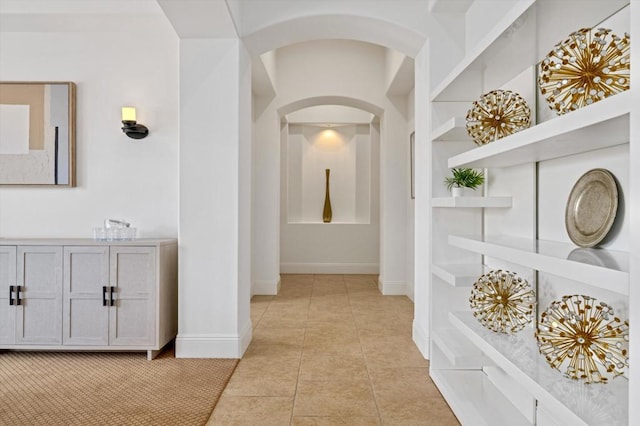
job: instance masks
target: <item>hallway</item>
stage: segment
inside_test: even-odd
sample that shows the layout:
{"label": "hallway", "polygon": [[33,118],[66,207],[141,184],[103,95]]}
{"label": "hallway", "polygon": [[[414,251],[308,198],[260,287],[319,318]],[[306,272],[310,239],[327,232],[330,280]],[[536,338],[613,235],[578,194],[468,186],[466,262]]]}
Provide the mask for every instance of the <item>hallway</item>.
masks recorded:
{"label": "hallway", "polygon": [[411,339],[413,304],[406,296],[382,296],[377,288],[376,275],[283,275],[279,296],[254,296],[251,303],[251,316],[253,327],[253,340],[220,399],[208,423],[212,425],[405,425],[458,425],[457,421],[428,376],[428,361],[424,360]]}

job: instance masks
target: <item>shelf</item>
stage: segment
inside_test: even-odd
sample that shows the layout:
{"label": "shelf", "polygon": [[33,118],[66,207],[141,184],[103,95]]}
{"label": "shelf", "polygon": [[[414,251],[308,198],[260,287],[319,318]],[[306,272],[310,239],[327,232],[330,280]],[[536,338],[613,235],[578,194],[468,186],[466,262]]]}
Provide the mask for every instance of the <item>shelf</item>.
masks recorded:
{"label": "shelf", "polygon": [[444,123],[432,132],[431,137],[432,141],[473,141],[466,128],[466,118],[462,117],[454,117]]}
{"label": "shelf", "polygon": [[483,370],[489,379],[497,389],[501,390],[505,398],[511,402],[515,407],[519,409],[523,416],[531,423],[535,423],[536,413],[536,402],[535,398],[510,376],[504,372],[501,368],[493,366],[484,366]]}
{"label": "shelf", "polygon": [[286,225],[324,225],[322,226],[331,225],[370,225],[370,223],[366,222],[337,222],[331,221],[333,222],[313,221],[290,221],[286,223],[288,224]]}
{"label": "shelf", "polygon": [[432,339],[433,343],[437,345],[453,367],[464,369],[481,369],[483,362],[483,356],[481,351],[456,329],[441,329],[433,331]]}
{"label": "shelf", "polygon": [[431,378],[451,407],[461,424],[494,426],[492,425],[532,425],[509,402],[505,401],[501,392],[495,387],[481,370],[437,370],[431,369],[430,374]]}
{"label": "shelf", "polygon": [[[525,65],[535,63],[534,51],[529,52],[528,56],[523,54],[522,47],[512,42],[512,29],[514,23],[518,24],[527,18],[527,12],[536,0],[523,0],[513,5],[487,35],[465,54],[464,58],[451,70],[445,78],[431,90],[431,101],[460,101],[473,99],[481,94],[482,80],[478,76],[487,63],[491,62],[496,55],[506,55],[506,57],[521,59],[520,63],[514,60],[506,64],[523,70]],[[514,49],[520,55],[510,55]],[[530,13],[533,17],[535,17],[535,13]]]}
{"label": "shelf", "polygon": [[450,158],[448,162],[448,168],[463,167],[479,168],[484,167],[506,167],[552,159],[628,143],[630,138],[629,134],[630,112],[632,105],[631,91],[626,91],[583,108],[555,118],[504,138],[476,148]]}
{"label": "shelf", "polygon": [[473,252],[495,257],[533,269],[584,283],[592,286],[626,295],[629,295],[629,254],[625,252],[602,249],[589,249],[577,247],[573,244],[513,237],[495,237],[475,238],[449,235],[448,241],[450,245]]}
{"label": "shelf", "polygon": [[432,273],[440,278],[447,283],[455,287],[471,287],[479,277],[490,270],[487,266],[480,264],[432,264]]}
{"label": "shelf", "polygon": [[528,327],[516,334],[499,334],[485,328],[468,312],[450,313],[450,322],[476,345],[483,353],[500,367],[542,404],[560,418],[559,424],[584,425],[595,425],[599,424],[614,425],[628,425],[628,381],[623,378],[618,378],[605,385],[593,385],[565,378],[559,371],[552,369],[538,352],[536,340],[533,335],[533,329]]}
{"label": "shelf", "polygon": [[432,207],[443,208],[512,208],[512,197],[437,197],[432,199]]}

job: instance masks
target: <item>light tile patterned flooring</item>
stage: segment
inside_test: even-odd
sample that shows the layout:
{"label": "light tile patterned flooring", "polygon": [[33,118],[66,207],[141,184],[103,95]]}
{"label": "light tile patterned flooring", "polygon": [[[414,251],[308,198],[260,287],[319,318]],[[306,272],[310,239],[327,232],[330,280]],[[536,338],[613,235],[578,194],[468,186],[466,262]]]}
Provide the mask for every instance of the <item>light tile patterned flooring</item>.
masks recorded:
{"label": "light tile patterned flooring", "polygon": [[279,296],[255,296],[250,304],[253,327],[253,340],[221,397],[209,421],[209,425],[383,425],[458,425],[457,421],[428,375],[428,363],[419,352],[411,339],[413,304],[406,296],[382,296],[378,290],[375,275],[283,275]]}

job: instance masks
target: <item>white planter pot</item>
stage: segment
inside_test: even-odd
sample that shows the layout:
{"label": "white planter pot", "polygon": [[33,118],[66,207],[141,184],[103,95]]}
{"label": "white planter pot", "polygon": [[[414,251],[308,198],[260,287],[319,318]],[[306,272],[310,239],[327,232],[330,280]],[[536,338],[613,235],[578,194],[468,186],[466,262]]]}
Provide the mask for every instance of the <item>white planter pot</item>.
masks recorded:
{"label": "white planter pot", "polygon": [[481,193],[480,189],[472,190],[474,189],[463,187],[453,187],[451,191],[452,191],[452,196],[455,197],[465,197],[480,196]]}
{"label": "white planter pot", "polygon": [[461,197],[465,195],[465,188],[459,187],[453,187],[451,191],[452,191],[452,196],[455,197]]}

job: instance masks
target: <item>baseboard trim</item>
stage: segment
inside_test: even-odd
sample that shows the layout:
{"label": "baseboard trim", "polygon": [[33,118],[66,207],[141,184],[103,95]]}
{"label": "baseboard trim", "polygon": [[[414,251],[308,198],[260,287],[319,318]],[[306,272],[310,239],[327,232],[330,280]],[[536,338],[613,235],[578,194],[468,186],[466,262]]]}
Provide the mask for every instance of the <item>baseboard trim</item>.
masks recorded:
{"label": "baseboard trim", "polygon": [[414,342],[422,354],[426,359],[430,359],[430,345],[429,336],[427,332],[414,320],[412,330],[412,337]]}
{"label": "baseboard trim", "polygon": [[252,290],[252,295],[277,295],[280,289],[281,283],[280,275],[276,280],[257,280],[253,282]]}
{"label": "baseboard trim", "polygon": [[395,281],[385,281],[379,278],[378,283],[378,287],[381,294],[386,295],[407,295],[407,285],[405,282]]}
{"label": "baseboard trim", "polygon": [[175,354],[176,358],[225,358],[240,359],[243,355],[252,339],[252,329],[250,321],[239,336],[221,335],[177,335],[175,342]]}
{"label": "baseboard trim", "polygon": [[379,274],[379,265],[371,263],[280,263],[280,273],[301,274]]}

